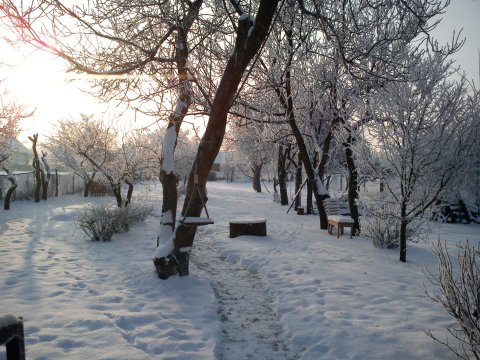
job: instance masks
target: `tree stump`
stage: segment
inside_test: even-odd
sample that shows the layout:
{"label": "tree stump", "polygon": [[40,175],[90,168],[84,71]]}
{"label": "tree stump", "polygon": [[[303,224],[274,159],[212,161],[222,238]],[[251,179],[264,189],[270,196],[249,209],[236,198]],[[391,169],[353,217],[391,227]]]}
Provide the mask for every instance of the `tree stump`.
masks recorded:
{"label": "tree stump", "polygon": [[0,345],[6,345],[6,360],[25,360],[24,330],[22,318],[18,318],[12,315],[4,315],[0,317]]}
{"label": "tree stump", "polygon": [[238,219],[229,221],[230,234],[230,238],[234,238],[242,235],[267,236],[266,227],[266,219],[254,219],[236,220]]}
{"label": "tree stump", "polygon": [[297,215],[303,215],[305,214],[304,209],[304,207],[299,206],[297,209]]}

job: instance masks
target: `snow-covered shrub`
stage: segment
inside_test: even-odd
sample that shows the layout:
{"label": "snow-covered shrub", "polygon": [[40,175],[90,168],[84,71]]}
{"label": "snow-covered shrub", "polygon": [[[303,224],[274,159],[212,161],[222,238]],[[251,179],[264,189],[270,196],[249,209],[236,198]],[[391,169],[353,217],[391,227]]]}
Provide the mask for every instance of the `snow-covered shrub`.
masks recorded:
{"label": "snow-covered shrub", "polygon": [[449,332],[457,342],[453,344],[446,339],[440,339],[430,331],[426,333],[435,340],[446,346],[461,359],[480,359],[480,353],[480,245],[470,247],[468,240],[464,245],[458,244],[458,272],[453,270],[452,261],[445,245],[438,241],[434,247],[434,251],[438,259],[438,273],[434,274],[428,270],[424,272],[428,279],[436,287],[436,292],[426,292],[432,300],[441,304],[447,313],[455,319],[455,324],[447,328]]}
{"label": "snow-covered shrub", "polygon": [[117,222],[115,218],[116,213],[115,208],[110,205],[104,204],[87,204],[79,213],[77,220],[77,226],[84,231],[87,236],[92,240],[97,241],[110,241],[117,228]]}
{"label": "snow-covered shrub", "polygon": [[117,233],[126,232],[128,231],[131,224],[142,221],[153,211],[153,205],[146,201],[138,199],[134,199],[128,206],[121,208],[115,208],[113,217],[115,221],[115,228]]}
{"label": "snow-covered shrub", "polygon": [[[362,221],[362,233],[366,236],[372,239],[373,245],[378,248],[392,249],[399,246],[400,234],[400,220],[398,216],[398,212],[394,204],[387,202],[380,202],[364,200],[361,205],[365,213],[364,221]],[[416,219],[409,224],[406,236],[408,241],[417,242],[422,232],[423,221]]]}
{"label": "snow-covered shrub", "polygon": [[399,246],[399,231],[398,222],[396,218],[388,214],[376,214],[366,218],[362,225],[363,234],[371,238],[375,247],[391,249]]}
{"label": "snow-covered shrub", "polygon": [[83,230],[90,239],[96,241],[110,241],[114,233],[118,233],[127,232],[132,224],[136,222],[143,221],[153,210],[152,204],[146,201],[138,200],[134,200],[126,207],[119,208],[116,206],[104,204],[88,204],[80,212],[77,221],[78,227]]}

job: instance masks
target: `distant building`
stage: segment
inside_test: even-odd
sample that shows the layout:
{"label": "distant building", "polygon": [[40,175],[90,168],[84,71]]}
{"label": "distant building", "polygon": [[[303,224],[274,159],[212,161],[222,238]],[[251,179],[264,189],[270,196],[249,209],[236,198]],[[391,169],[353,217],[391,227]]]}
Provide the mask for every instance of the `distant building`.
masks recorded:
{"label": "distant building", "polygon": [[32,171],[33,169],[32,165],[33,157],[33,150],[29,149],[17,139],[14,139],[12,145],[15,149],[12,155],[9,159],[9,163],[11,164],[13,171]]}

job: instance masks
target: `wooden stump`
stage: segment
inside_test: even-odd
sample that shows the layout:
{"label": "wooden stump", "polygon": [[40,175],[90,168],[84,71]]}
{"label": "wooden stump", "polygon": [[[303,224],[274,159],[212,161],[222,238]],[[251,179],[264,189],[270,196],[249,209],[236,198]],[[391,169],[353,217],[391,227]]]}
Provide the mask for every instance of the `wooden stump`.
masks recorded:
{"label": "wooden stump", "polygon": [[230,234],[230,238],[234,238],[242,235],[267,236],[266,227],[266,219],[246,219],[244,220],[233,220],[229,222]]}
{"label": "wooden stump", "polygon": [[25,360],[24,330],[22,318],[18,318],[12,315],[4,315],[0,317],[0,345],[6,345],[6,360]]}
{"label": "wooden stump", "polygon": [[304,207],[298,207],[297,210],[297,215],[303,215],[305,214],[304,209]]}

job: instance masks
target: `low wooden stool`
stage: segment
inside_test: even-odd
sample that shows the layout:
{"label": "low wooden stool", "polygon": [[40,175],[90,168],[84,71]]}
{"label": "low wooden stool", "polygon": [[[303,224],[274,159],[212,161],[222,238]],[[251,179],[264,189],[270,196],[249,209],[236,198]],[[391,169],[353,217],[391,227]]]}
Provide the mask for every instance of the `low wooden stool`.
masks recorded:
{"label": "low wooden stool", "polygon": [[236,219],[229,222],[230,234],[230,238],[234,238],[242,235],[267,236],[266,227],[266,219]]}

